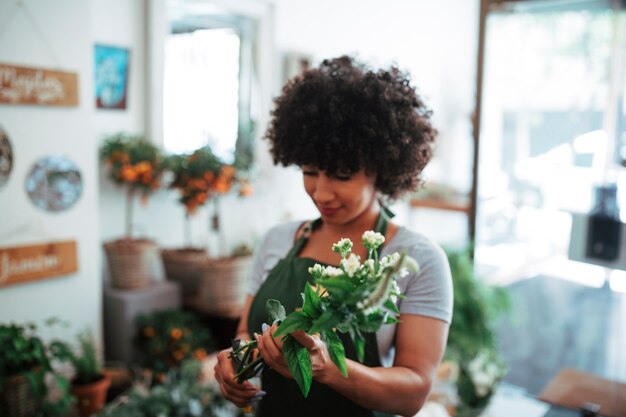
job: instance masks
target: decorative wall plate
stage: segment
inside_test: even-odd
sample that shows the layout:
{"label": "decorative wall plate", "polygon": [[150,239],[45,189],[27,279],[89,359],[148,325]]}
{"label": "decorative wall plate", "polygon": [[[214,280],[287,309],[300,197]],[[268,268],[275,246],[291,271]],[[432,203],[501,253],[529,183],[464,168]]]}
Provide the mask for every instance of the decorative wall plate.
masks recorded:
{"label": "decorative wall plate", "polygon": [[0,187],[4,186],[6,182],[7,182],[11,172],[13,164],[13,155],[11,145],[9,139],[4,130],[0,127]]}
{"label": "decorative wall plate", "polygon": [[65,210],[71,207],[79,198],[82,192],[82,184],[81,175],[78,167],[74,162],[63,156],[57,155],[53,155],[41,159],[36,162],[32,168],[26,180],[25,189],[34,205],[44,210],[53,212]]}

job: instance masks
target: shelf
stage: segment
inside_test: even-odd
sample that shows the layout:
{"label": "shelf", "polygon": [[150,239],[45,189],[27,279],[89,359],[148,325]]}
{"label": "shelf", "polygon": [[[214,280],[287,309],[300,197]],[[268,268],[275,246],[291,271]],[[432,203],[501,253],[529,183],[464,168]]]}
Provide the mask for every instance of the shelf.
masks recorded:
{"label": "shelf", "polygon": [[460,199],[450,200],[427,198],[424,199],[420,198],[414,198],[410,200],[410,206],[414,208],[426,208],[442,210],[454,211],[458,212],[469,213],[470,209],[469,199]]}

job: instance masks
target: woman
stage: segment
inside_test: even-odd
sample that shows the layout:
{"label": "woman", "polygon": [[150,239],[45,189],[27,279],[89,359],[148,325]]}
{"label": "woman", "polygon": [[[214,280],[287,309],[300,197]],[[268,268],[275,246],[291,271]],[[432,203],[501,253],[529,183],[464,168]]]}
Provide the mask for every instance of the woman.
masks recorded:
{"label": "woman", "polygon": [[[238,329],[238,338],[257,338],[260,353],[268,366],[262,374],[262,390],[249,382],[235,383],[228,349],[219,353],[215,370],[223,395],[240,407],[258,402],[257,416],[368,416],[396,414],[411,416],[419,410],[426,399],[445,348],[452,307],[452,291],[449,267],[442,249],[423,236],[390,222],[388,210],[382,205],[383,199],[393,199],[417,188],[421,171],[429,161],[435,132],[429,121],[430,112],[410,86],[408,77],[395,68],[373,72],[348,57],[324,61],[319,68],[309,70],[287,84],[278,98],[267,136],[275,163],[301,166],[305,190],[319,210],[321,217],[313,222],[295,223],[275,227],[266,234],[255,255],[250,293]],[[292,377],[282,354],[280,338],[272,338],[276,325],[257,335],[266,319],[265,304],[268,298],[278,299],[289,313],[302,304],[301,292],[310,276],[306,270],[315,263],[337,265],[341,257],[331,251],[332,244],[345,237],[355,242],[353,252],[366,260],[367,252],[358,242],[365,230],[375,230],[387,236],[381,255],[405,251],[419,262],[421,271],[397,280],[405,298],[399,302],[400,324],[385,325],[378,333],[366,335],[366,353],[364,363],[359,363],[349,337],[343,337],[348,359],[348,378],[343,377],[330,358],[324,344],[319,338],[300,332],[292,334],[309,352],[313,366],[313,384],[307,398],[303,397]]]}

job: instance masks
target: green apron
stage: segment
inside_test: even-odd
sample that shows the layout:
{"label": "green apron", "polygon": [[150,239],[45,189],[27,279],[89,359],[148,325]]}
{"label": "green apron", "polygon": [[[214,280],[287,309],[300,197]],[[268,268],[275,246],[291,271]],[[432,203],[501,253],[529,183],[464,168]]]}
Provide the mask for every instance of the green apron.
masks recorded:
{"label": "green apron", "polygon": [[[257,409],[257,416],[264,417],[348,417],[363,417],[386,416],[384,414],[367,410],[323,384],[313,381],[307,399],[303,396],[294,380],[285,378],[270,368],[264,368],[261,379],[262,389],[268,393],[261,401]],[[285,258],[281,259],[271,271],[259,289],[251,305],[248,321],[249,333],[260,332],[262,324],[268,320],[265,307],[267,299],[278,299],[289,313],[302,305],[302,294],[306,282],[313,282],[307,269],[318,262],[310,258],[301,258],[297,256],[305,245],[309,234],[305,232],[296,242]],[[377,342],[375,333],[365,333],[365,358],[363,363],[371,368],[381,366]],[[347,359],[357,360],[356,350],[349,336],[345,334],[338,333],[344,345]],[[377,221],[375,230],[384,235],[387,228],[387,215],[383,209]],[[322,219],[318,219],[310,224],[311,229],[319,227]]]}

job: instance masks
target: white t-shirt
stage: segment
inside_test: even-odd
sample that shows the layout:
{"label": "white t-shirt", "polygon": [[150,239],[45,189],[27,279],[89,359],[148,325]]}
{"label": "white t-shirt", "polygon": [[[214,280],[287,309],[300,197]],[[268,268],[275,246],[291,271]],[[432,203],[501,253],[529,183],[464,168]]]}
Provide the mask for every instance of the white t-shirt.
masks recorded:
{"label": "white t-shirt", "polygon": [[[420,269],[418,274],[411,273],[397,281],[404,298],[399,303],[400,314],[412,314],[432,317],[450,323],[452,318],[453,296],[451,273],[446,255],[439,245],[421,234],[409,230],[400,225],[398,230],[391,240],[385,242],[381,256],[404,251],[418,262]],[[291,222],[272,228],[267,232],[255,251],[248,293],[254,296],[270,272],[281,259],[285,257],[294,244],[295,236],[302,222]],[[396,327],[395,323],[381,326],[377,334],[378,348],[383,366],[391,366],[395,353],[393,344]]]}

